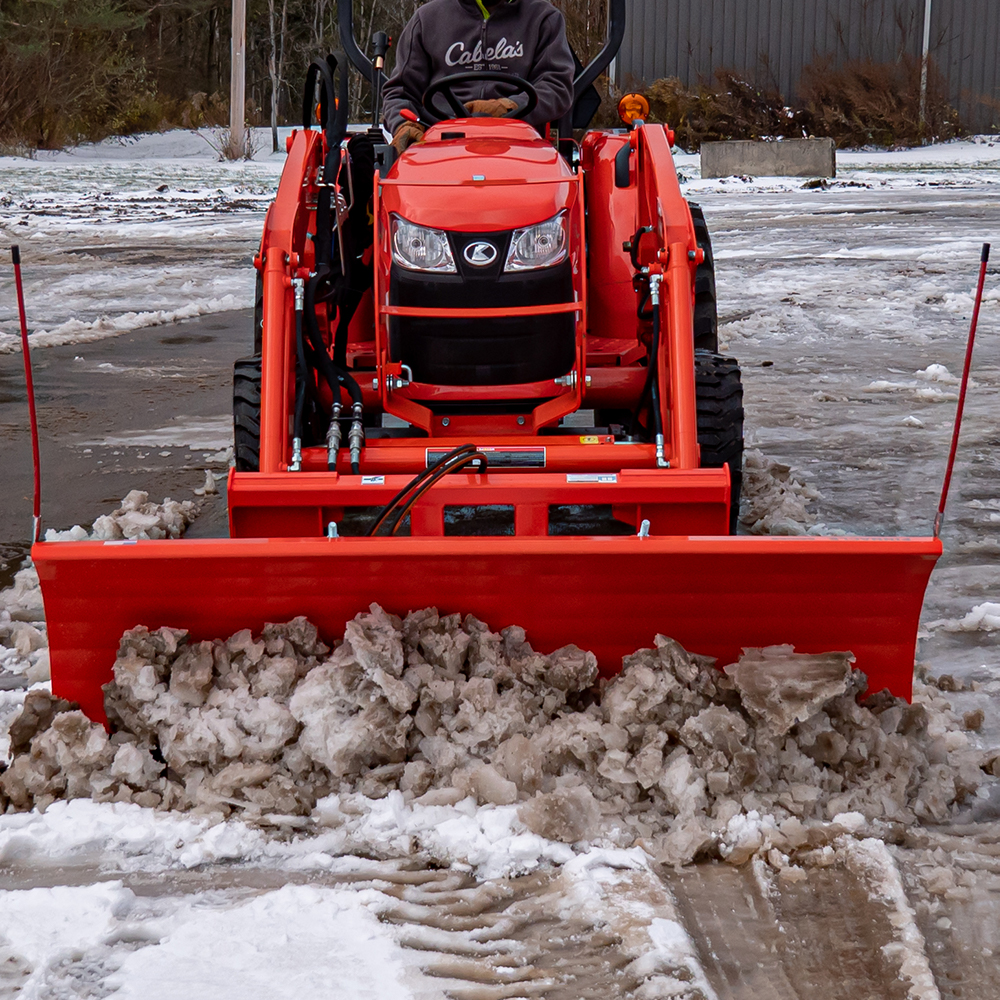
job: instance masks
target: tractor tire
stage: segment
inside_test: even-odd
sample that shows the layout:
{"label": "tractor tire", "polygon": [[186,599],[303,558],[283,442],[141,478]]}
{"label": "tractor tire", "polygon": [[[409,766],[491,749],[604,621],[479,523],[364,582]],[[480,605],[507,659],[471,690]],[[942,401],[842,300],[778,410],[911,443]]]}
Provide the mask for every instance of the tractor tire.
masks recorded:
{"label": "tractor tire", "polygon": [[263,307],[263,285],[261,272],[257,270],[255,288],[253,329],[254,333],[254,354],[258,356],[262,355]]}
{"label": "tractor tire", "polygon": [[743,394],[740,369],[736,359],[705,350],[695,350],[695,363],[698,440],[701,450],[701,466],[708,468],[719,468],[729,463],[731,489],[729,534],[737,534],[742,476],[743,444]]}
{"label": "tractor tire", "polygon": [[694,346],[696,350],[718,352],[718,323],[714,259],[710,237],[703,211],[698,204],[689,202],[697,243],[704,253],[704,261],[697,267],[695,281],[694,325]]}
{"label": "tractor tire", "polygon": [[261,369],[261,358],[259,354],[252,357],[237,360],[234,364],[233,389],[233,409],[235,468],[238,472],[259,472],[260,454]]}

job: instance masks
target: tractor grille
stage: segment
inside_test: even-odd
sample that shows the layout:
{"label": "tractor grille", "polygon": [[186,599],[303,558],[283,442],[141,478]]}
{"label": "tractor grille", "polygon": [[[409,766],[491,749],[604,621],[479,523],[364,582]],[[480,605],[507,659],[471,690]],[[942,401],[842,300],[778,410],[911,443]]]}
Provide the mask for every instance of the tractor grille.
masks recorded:
{"label": "tractor grille", "polygon": [[[391,358],[409,365],[416,381],[429,384],[487,386],[541,381],[565,375],[573,366],[575,349],[575,317],[571,313],[547,316],[477,319],[451,319],[390,317],[389,338]],[[572,270],[570,260],[549,268],[511,274],[502,273],[511,233],[449,233],[458,275],[412,272],[393,264],[390,276],[390,304],[428,308],[500,308],[573,302]],[[489,242],[497,248],[495,261],[479,268],[469,263],[464,251],[475,242]]]}

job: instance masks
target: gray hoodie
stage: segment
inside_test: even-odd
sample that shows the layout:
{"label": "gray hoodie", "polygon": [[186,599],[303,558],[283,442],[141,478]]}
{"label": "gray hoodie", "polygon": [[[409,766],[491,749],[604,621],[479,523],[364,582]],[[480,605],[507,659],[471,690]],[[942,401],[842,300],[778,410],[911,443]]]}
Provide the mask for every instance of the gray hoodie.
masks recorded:
{"label": "gray hoodie", "polygon": [[[566,37],[563,15],[546,0],[506,0],[489,9],[487,18],[477,0],[430,0],[416,11],[397,40],[395,69],[384,88],[384,120],[391,133],[403,122],[398,111],[405,106],[420,113],[422,94],[437,79],[462,72],[493,71],[510,73],[528,80],[538,92],[538,107],[525,119],[537,127],[561,118],[572,106],[575,65]],[[491,83],[467,84],[454,89],[461,102],[507,96],[502,85]],[[439,108],[448,107],[443,97],[438,99]],[[513,98],[523,104],[523,94]]]}

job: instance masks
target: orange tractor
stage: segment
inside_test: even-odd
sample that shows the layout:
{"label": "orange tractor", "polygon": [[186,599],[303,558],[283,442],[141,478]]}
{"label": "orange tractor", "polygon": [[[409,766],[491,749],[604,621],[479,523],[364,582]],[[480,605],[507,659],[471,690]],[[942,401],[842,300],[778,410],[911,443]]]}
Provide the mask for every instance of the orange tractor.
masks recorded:
{"label": "orange tractor", "polygon": [[[520,623],[537,649],[574,642],[595,652],[604,673],[620,671],[621,657],[662,633],[728,664],[746,647],[790,642],[800,651],[851,650],[876,689],[909,696],[917,624],[926,583],[941,546],[936,538],[744,537],[736,535],[742,449],[742,393],[737,362],[718,354],[711,246],[702,213],[682,198],[667,128],[634,120],[624,129],[585,130],[594,80],[618,50],[624,31],[624,0],[612,0],[606,46],[577,79],[575,117],[541,133],[519,118],[534,105],[530,82],[508,77],[499,82],[526,99],[507,119],[469,117],[451,90],[464,76],[441,80],[424,96],[425,139],[396,158],[379,130],[348,135],[345,59],[316,61],[308,72],[303,129],[295,132],[257,256],[259,297],[256,352],[235,364],[236,460],[227,482],[231,537],[217,540],[39,543],[33,549],[47,608],[54,690],[99,718],[119,636],[135,624],[183,626],[202,639],[305,614],[331,639],[373,601],[396,614],[434,604],[443,612],[473,613],[495,628]],[[340,29],[349,56],[379,93],[384,37],[373,64],[359,51],[350,30],[350,0],[343,0]]]}

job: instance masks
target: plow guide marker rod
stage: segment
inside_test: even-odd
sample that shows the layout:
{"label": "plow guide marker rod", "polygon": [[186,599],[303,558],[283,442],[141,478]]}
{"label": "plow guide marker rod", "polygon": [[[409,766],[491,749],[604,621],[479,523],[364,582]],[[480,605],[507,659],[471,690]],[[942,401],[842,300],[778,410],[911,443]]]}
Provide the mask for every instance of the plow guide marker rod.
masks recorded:
{"label": "plow guide marker rod", "polygon": [[27,395],[32,446],[33,466],[33,518],[31,539],[33,543],[39,541],[41,526],[41,497],[39,440],[33,379],[20,261],[19,245],[12,245],[11,250],[15,279]]}
{"label": "plow guide marker rod", "polygon": [[979,274],[973,314],[971,320],[963,371],[950,451],[939,504],[934,523],[934,536],[939,537],[949,491],[958,446],[971,367],[974,345],[990,250],[990,243],[984,243],[982,249]]}

